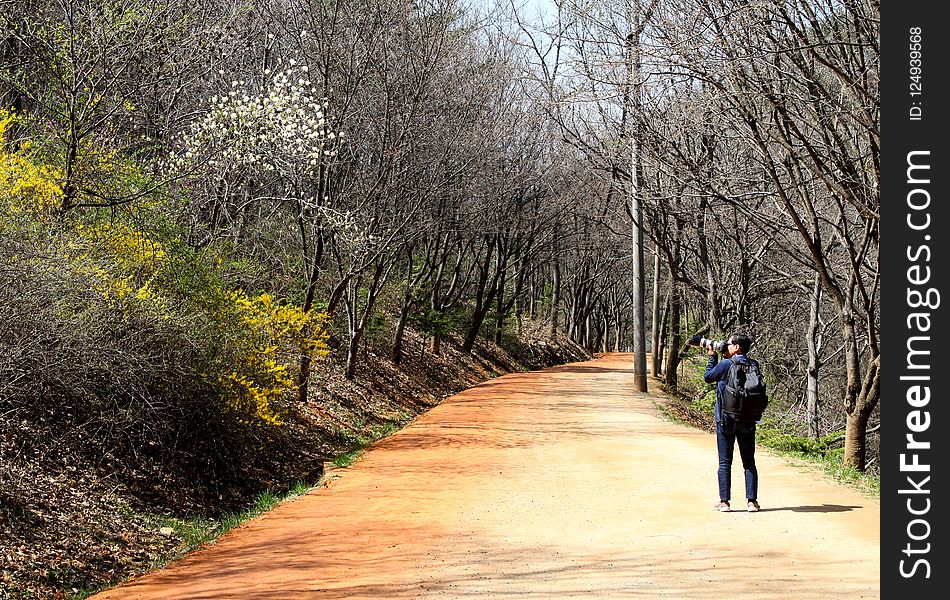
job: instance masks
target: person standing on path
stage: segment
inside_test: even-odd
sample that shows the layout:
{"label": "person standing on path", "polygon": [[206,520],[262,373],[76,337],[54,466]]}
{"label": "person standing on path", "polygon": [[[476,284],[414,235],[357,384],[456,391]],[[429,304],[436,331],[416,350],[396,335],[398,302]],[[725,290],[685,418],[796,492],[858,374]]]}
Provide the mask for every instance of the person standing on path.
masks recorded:
{"label": "person standing on path", "polygon": [[727,377],[731,366],[735,363],[744,364],[753,364],[758,368],[758,363],[746,355],[751,346],[751,339],[744,332],[736,332],[729,337],[723,357],[728,360],[719,361],[717,352],[713,347],[707,350],[709,357],[704,377],[706,383],[717,383],[714,412],[719,462],[717,475],[720,501],[714,507],[721,512],[730,512],[731,488],[731,473],[735,446],[737,441],[744,471],[747,506],[748,512],[757,512],[760,508],[757,500],[758,476],[755,460],[755,441],[756,423],[739,421],[721,410]]}

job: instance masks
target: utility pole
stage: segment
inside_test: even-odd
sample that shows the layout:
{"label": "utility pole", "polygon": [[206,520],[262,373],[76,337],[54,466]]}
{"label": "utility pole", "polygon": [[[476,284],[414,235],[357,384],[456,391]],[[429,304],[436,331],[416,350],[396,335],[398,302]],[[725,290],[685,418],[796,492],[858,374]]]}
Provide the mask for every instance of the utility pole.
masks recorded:
{"label": "utility pole", "polygon": [[632,221],[633,305],[633,319],[634,379],[636,391],[647,392],[645,336],[644,275],[642,217],[640,202],[640,185],[642,164],[639,141],[639,128],[636,123],[639,117],[641,84],[640,79],[640,39],[646,19],[637,15],[632,3],[629,14],[631,31],[627,37],[627,87],[625,100],[627,116],[627,135],[630,146],[630,209]]}

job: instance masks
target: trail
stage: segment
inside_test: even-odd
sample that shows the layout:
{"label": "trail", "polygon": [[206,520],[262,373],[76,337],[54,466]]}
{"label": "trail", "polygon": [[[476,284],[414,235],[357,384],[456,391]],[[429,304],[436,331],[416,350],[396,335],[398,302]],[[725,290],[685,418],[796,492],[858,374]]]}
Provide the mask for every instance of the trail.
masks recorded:
{"label": "trail", "polygon": [[[355,598],[669,598],[673,599],[710,598],[842,599],[879,597],[880,504],[815,472],[758,449],[761,513],[717,513],[715,436],[666,420],[655,406],[658,397],[632,391],[632,355],[613,353],[597,360],[497,378],[452,397],[403,430],[379,443],[351,467],[331,472],[328,483],[223,536],[218,542],[165,568],[98,595],[94,599]],[[733,470],[734,507],[744,505],[741,465]]]}

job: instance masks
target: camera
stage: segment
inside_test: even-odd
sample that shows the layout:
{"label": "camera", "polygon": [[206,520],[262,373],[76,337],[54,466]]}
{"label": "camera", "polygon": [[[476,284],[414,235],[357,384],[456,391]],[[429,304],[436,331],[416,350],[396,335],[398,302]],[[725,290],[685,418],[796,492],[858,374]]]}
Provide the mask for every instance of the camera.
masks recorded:
{"label": "camera", "polygon": [[706,350],[712,349],[721,354],[724,354],[728,348],[728,340],[714,340],[705,338],[699,335],[692,335],[689,340],[690,345],[698,346]]}

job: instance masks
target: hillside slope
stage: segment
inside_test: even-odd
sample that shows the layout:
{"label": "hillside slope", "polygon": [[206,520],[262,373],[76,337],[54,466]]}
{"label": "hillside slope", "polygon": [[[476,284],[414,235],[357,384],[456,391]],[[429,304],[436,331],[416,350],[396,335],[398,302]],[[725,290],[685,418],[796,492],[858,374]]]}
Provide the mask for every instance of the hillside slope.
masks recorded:
{"label": "hillside slope", "polygon": [[308,405],[285,415],[285,424],[261,437],[260,452],[218,477],[196,457],[189,463],[164,461],[171,451],[149,447],[124,455],[99,452],[89,438],[97,434],[65,415],[39,414],[15,422],[0,413],[0,599],[27,598],[66,598],[127,578],[185,550],[220,525],[225,515],[247,509],[262,492],[282,493],[292,487],[315,484],[323,474],[324,464],[390,434],[454,393],[497,375],[585,358],[589,355],[567,339],[547,340],[531,322],[525,322],[519,339],[506,338],[505,349],[481,339],[471,355],[461,351],[458,339],[447,338],[438,357],[428,352],[422,339],[411,334],[405,359],[398,368],[388,357],[367,347],[361,369],[353,381],[343,379],[341,362],[332,356],[317,365]]}

